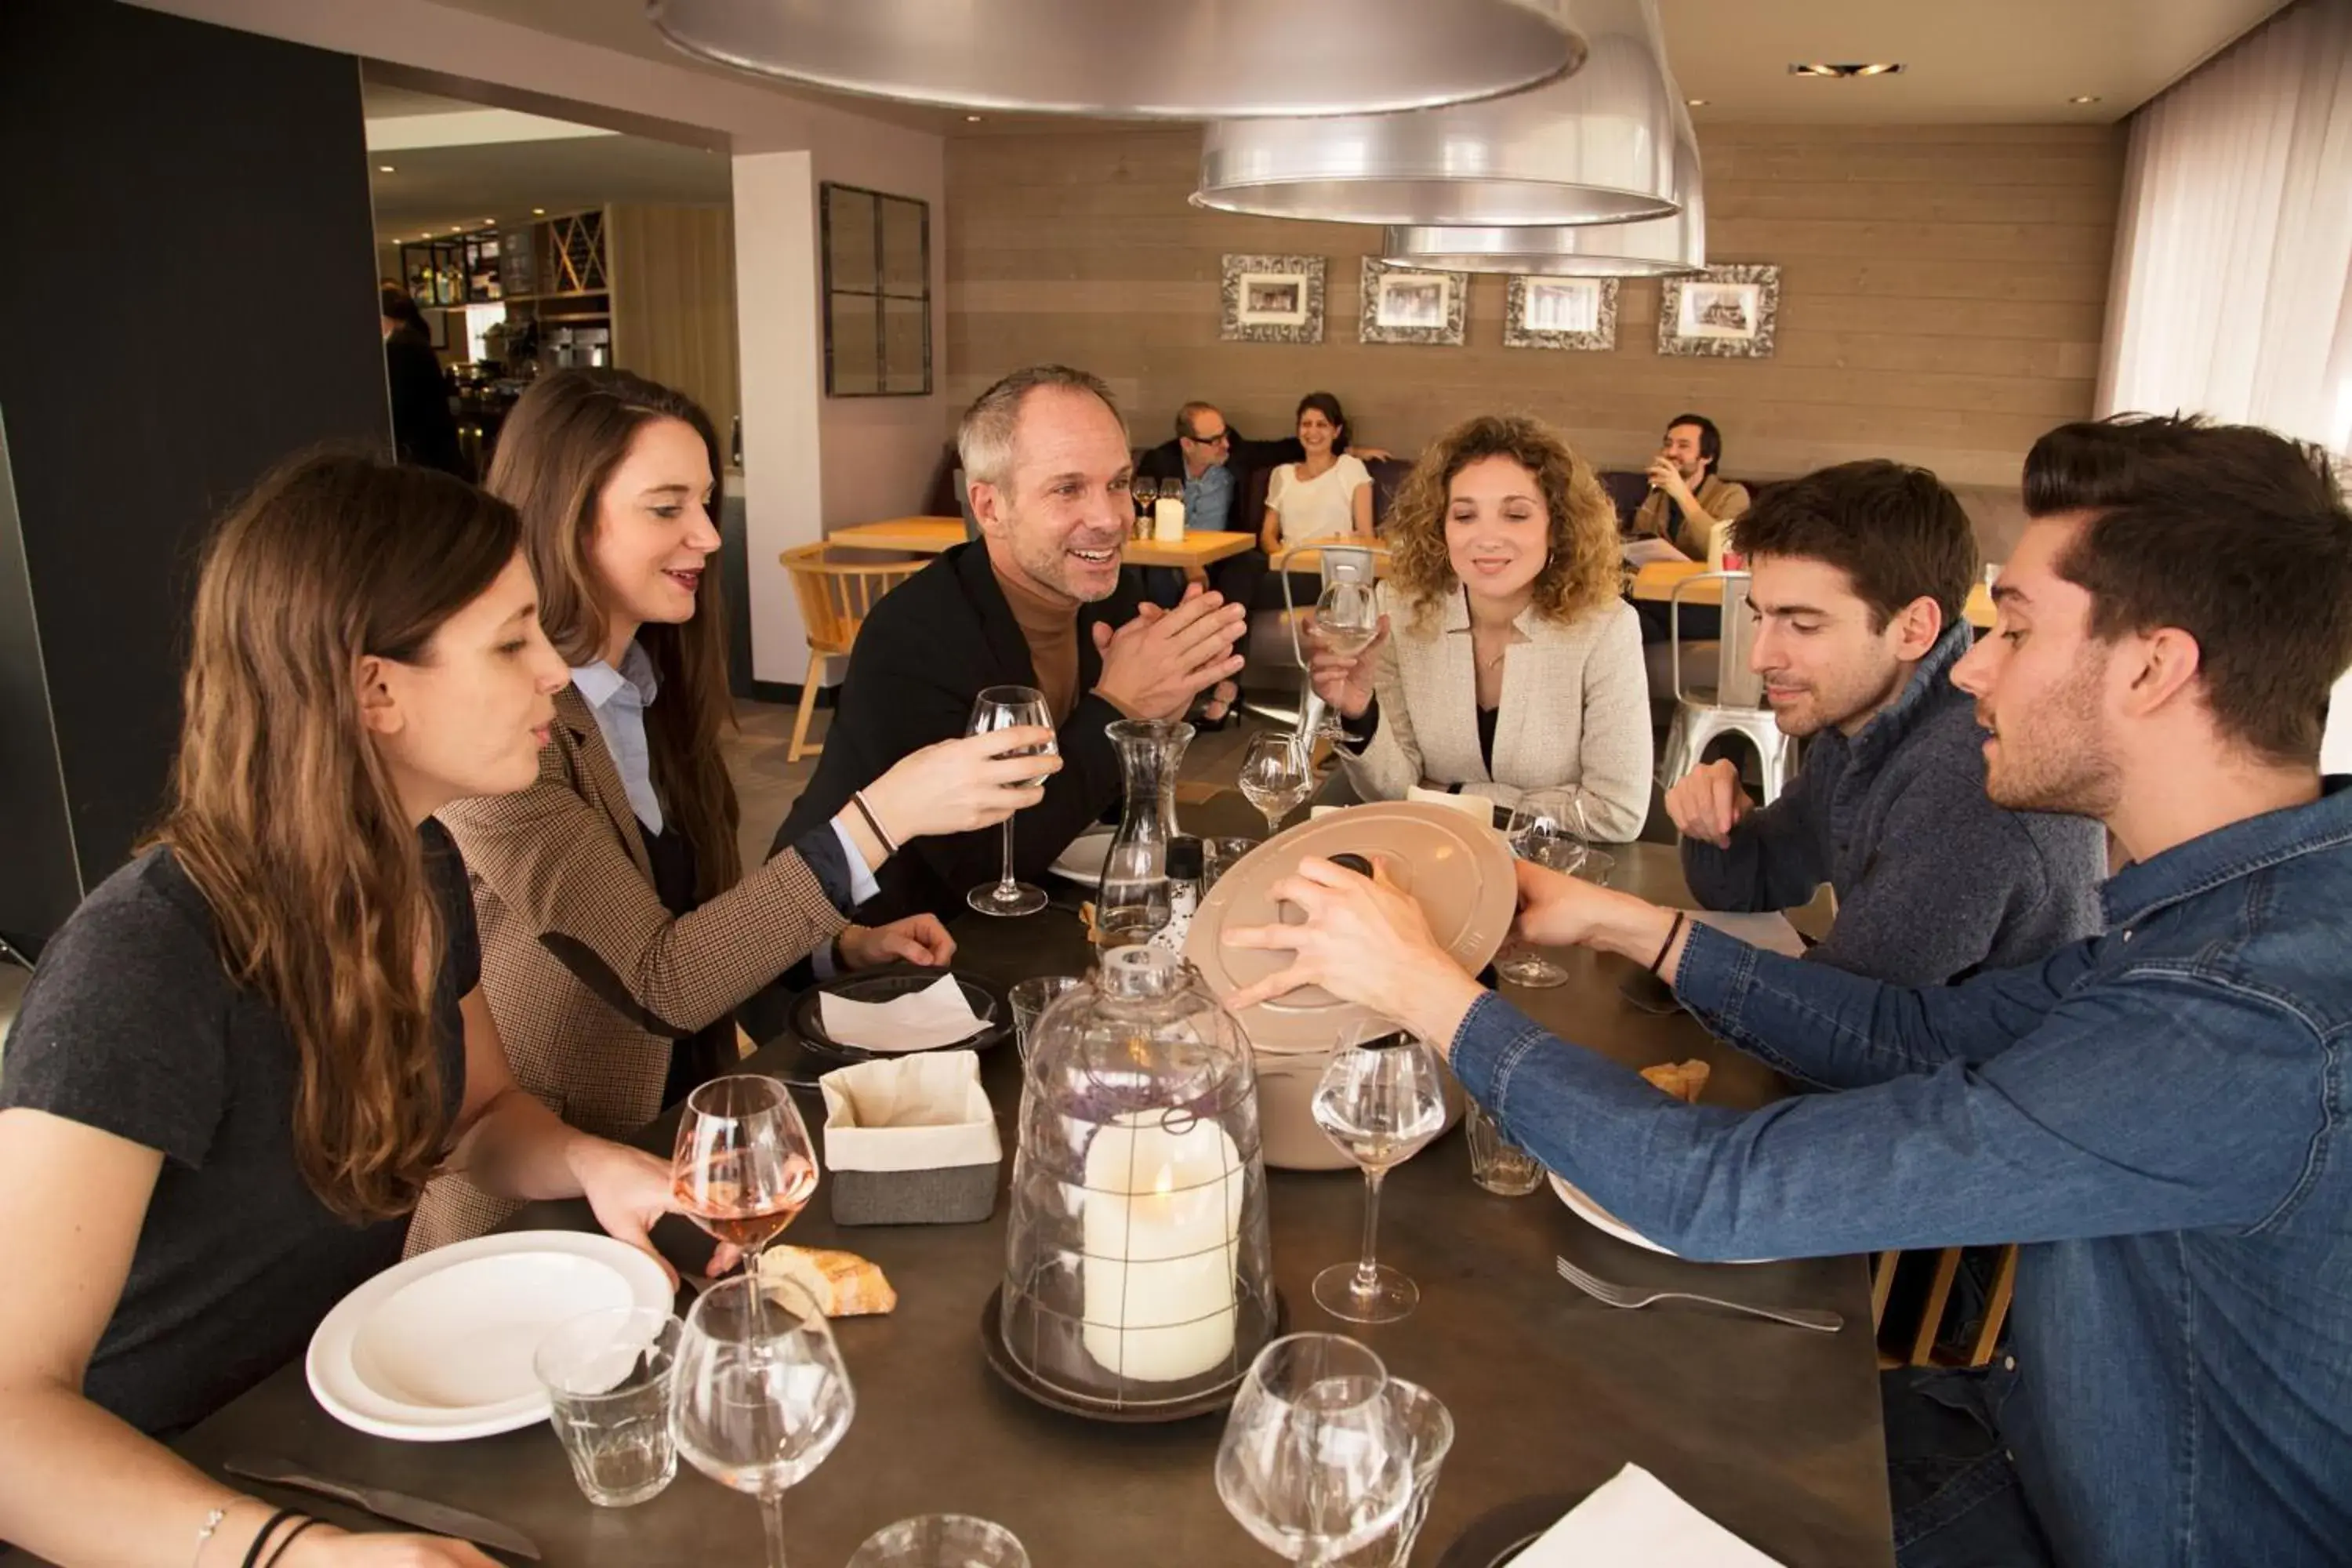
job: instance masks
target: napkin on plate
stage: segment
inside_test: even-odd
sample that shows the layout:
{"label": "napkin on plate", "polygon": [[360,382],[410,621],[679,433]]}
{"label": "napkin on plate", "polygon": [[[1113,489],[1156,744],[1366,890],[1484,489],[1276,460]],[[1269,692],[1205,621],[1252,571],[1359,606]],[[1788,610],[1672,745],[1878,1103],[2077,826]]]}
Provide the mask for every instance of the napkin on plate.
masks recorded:
{"label": "napkin on plate", "polygon": [[952,975],[943,975],[929,985],[881,1004],[859,1002],[826,991],[819,994],[819,1016],[826,1035],[838,1044],[884,1053],[931,1049],[965,1040],[984,1027],[984,1022],[973,1013],[961,985]]}
{"label": "napkin on plate", "polygon": [[1677,1568],[1780,1568],[1780,1564],[1706,1518],[1640,1466],[1630,1463],[1512,1561],[1515,1568],[1653,1568],[1666,1563]]}

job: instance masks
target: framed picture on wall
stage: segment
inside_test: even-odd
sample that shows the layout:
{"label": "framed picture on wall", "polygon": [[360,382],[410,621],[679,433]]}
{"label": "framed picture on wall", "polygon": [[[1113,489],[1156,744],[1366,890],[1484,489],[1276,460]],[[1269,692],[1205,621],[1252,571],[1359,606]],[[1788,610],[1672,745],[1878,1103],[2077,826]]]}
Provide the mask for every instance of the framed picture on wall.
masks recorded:
{"label": "framed picture on wall", "polygon": [[1324,331],[1325,258],[1309,256],[1247,254],[1228,254],[1222,258],[1222,312],[1220,340],[1227,341],[1306,344],[1320,343]]}
{"label": "framed picture on wall", "polygon": [[1370,257],[1363,258],[1360,341],[1368,343],[1461,346],[1465,341],[1465,321],[1468,277],[1458,273],[1397,267]]}
{"label": "framed picture on wall", "polygon": [[821,241],[824,305],[824,390],[827,396],[922,396],[932,391],[929,207],[926,202],[832,182],[820,184]]}
{"label": "framed picture on wall", "polygon": [[1727,357],[1769,357],[1773,353],[1780,290],[1779,268],[1763,264],[1729,264],[1709,268],[1696,276],[1663,280],[1657,351],[1663,354]]}
{"label": "framed picture on wall", "polygon": [[1618,279],[1512,275],[1507,281],[1504,343],[1505,347],[1581,351],[1611,351],[1615,347],[1618,304]]}

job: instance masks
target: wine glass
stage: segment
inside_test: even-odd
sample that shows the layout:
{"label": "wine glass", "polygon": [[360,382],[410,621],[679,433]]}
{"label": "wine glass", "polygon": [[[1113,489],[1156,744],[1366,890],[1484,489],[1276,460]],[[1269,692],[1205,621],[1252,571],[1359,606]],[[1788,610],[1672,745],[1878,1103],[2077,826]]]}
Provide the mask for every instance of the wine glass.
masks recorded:
{"label": "wine glass", "polygon": [[[1130,480],[1130,495],[1137,510],[1137,522],[1131,533],[1139,538],[1148,534],[1157,500],[1163,492],[1160,481],[1154,479],[1139,477]],[[1181,494],[1180,484],[1171,493]]]}
{"label": "wine glass", "polygon": [[[1341,579],[1324,585],[1313,613],[1312,634],[1318,647],[1339,655],[1353,656],[1369,647],[1377,634],[1379,616],[1371,584]],[[1336,744],[1346,737],[1338,710],[1326,704],[1320,704],[1323,715],[1315,734]],[[1311,675],[1307,676],[1302,708],[1318,705]]]}
{"label": "wine glass", "polygon": [[1242,795],[1266,818],[1269,836],[1278,832],[1281,819],[1307,800],[1314,783],[1308,760],[1307,738],[1294,732],[1268,731],[1255,734],[1248,743],[1237,780]]}
{"label": "wine glass", "polygon": [[1375,1248],[1381,1187],[1387,1170],[1409,1158],[1445,1130],[1445,1100],[1439,1059],[1427,1043],[1377,1018],[1349,1026],[1344,1045],[1325,1068],[1310,1102],[1314,1122],[1366,1173],[1367,1195],[1361,1258],[1356,1264],[1335,1264],[1318,1274],[1312,1288],[1316,1301],[1335,1316],[1358,1323],[1383,1323],[1404,1318],[1418,1305],[1417,1285],[1399,1269],[1375,1261]]}
{"label": "wine glass", "polygon": [[[1018,726],[1034,726],[1054,730],[1053,719],[1043,693],[1033,687],[992,686],[979,692],[966,732],[976,735]],[[972,909],[985,915],[1012,917],[1033,913],[1045,906],[1048,898],[1041,889],[1014,879],[1014,817],[1008,815],[1003,825],[1003,869],[998,883],[971,889],[966,900]],[[1042,745],[1000,754],[1050,754],[1057,749],[1051,740]],[[1029,788],[1043,782],[1042,778],[1026,782]]]}
{"label": "wine glass", "polygon": [[[1516,856],[1524,860],[1573,875],[1587,857],[1588,831],[1581,801],[1566,790],[1528,791],[1513,809],[1507,835]],[[1528,944],[1512,942],[1496,960],[1497,973],[1515,984],[1534,989],[1563,985],[1569,972]]]}
{"label": "wine glass", "polygon": [[1318,1564],[1362,1547],[1395,1527],[1412,1500],[1412,1448],[1387,1393],[1386,1368],[1368,1348],[1340,1334],[1306,1332],[1277,1338],[1260,1351],[1234,1399],[1216,1457],[1215,1477],[1220,1500],[1255,1539],[1286,1560]]}
{"label": "wine glass", "polygon": [[804,1289],[789,1281],[761,1281],[754,1272],[714,1285],[692,1304],[681,1334],[669,1415],[675,1447],[694,1467],[720,1484],[756,1496],[761,1502],[769,1568],[785,1568],[783,1494],[820,1465],[845,1434],[855,1414],[855,1394],[834,1338],[818,1306]]}
{"label": "wine glass", "polygon": [[816,1191],[819,1173],[807,1127],[783,1082],[756,1074],[718,1077],[694,1089],[687,1098],[674,1146],[671,1181],[681,1208],[697,1226],[719,1240],[737,1246],[749,1255],[745,1273],[757,1276],[760,1251],[794,1219]]}

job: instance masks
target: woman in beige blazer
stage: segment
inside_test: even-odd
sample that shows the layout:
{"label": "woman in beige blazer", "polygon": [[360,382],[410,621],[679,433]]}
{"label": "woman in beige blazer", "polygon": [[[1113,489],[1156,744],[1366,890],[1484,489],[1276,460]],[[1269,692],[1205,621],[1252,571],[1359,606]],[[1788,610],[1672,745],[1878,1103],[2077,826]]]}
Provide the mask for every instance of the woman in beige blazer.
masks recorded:
{"label": "woman in beige blazer", "polygon": [[1479,416],[1453,428],[1428,449],[1401,489],[1389,521],[1390,567],[1380,591],[1384,614],[1374,643],[1353,656],[1316,647],[1311,677],[1362,749],[1342,762],[1363,799],[1400,799],[1414,785],[1473,794],[1509,805],[1528,790],[1563,788],[1581,804],[1593,836],[1618,842],[1636,837],[1648,811],[1654,752],[1638,618],[1619,595],[1619,550],[1613,510],[1592,473],[1548,426],[1525,416]]}
{"label": "woman in beige blazer", "polygon": [[[1003,754],[1053,739],[1045,730],[953,740],[911,753],[796,844],[746,874],[738,849],[739,808],[717,740],[731,720],[715,554],[717,442],[707,415],[683,395],[624,372],[577,370],[541,378],[508,417],[486,488],[518,509],[547,637],[570,668],[535,785],[516,795],[459,802],[438,813],[467,861],[480,932],[483,989],[521,1087],[584,1131],[622,1137],[736,1058],[733,1008],[805,958],[856,969],[898,958],[944,965],[954,945],[934,916],[923,915],[869,931],[845,914],[873,890],[873,870],[911,837],[985,827],[1041,799],[1039,758]],[[411,1253],[481,1233],[514,1207],[455,1173],[429,1185],[408,1236]]]}

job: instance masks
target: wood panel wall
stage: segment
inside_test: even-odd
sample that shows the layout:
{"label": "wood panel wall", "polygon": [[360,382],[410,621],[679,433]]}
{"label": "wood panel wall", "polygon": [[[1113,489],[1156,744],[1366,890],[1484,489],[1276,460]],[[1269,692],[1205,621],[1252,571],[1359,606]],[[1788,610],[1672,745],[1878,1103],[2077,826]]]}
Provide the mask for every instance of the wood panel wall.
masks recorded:
{"label": "wood panel wall", "polygon": [[[1601,466],[1639,466],[1668,416],[1688,407],[1712,416],[1725,430],[1727,474],[1770,477],[1863,456],[1889,456],[1934,468],[1951,483],[2011,484],[2035,436],[2091,408],[2122,174],[2124,132],[2109,126],[1705,126],[1702,131],[1713,260],[1779,263],[1782,286],[1777,356],[1767,360],[1669,359],[1654,352],[1659,285],[1625,282],[1613,353],[1504,349],[1502,278],[1473,280],[1465,348],[1359,343],[1360,258],[1378,253],[1377,228],[1232,216],[1188,206],[1197,171],[1197,133],[1155,130],[953,139],[948,148],[946,389],[957,409],[1003,371],[1035,361],[1062,360],[1099,373],[1119,392],[1139,442],[1166,438],[1174,407],[1191,396],[1211,399],[1252,435],[1286,430],[1298,396],[1319,387],[1340,395],[1360,440],[1409,452],[1467,413],[1509,408],[1546,416]],[[1219,260],[1224,252],[1299,252],[1328,258],[1325,342],[1311,347],[1219,342]]]}
{"label": "wood panel wall", "polygon": [[731,422],[740,408],[732,215],[730,206],[665,206],[614,204],[606,212],[607,260],[611,268],[614,363],[693,396],[711,417],[726,460]]}

